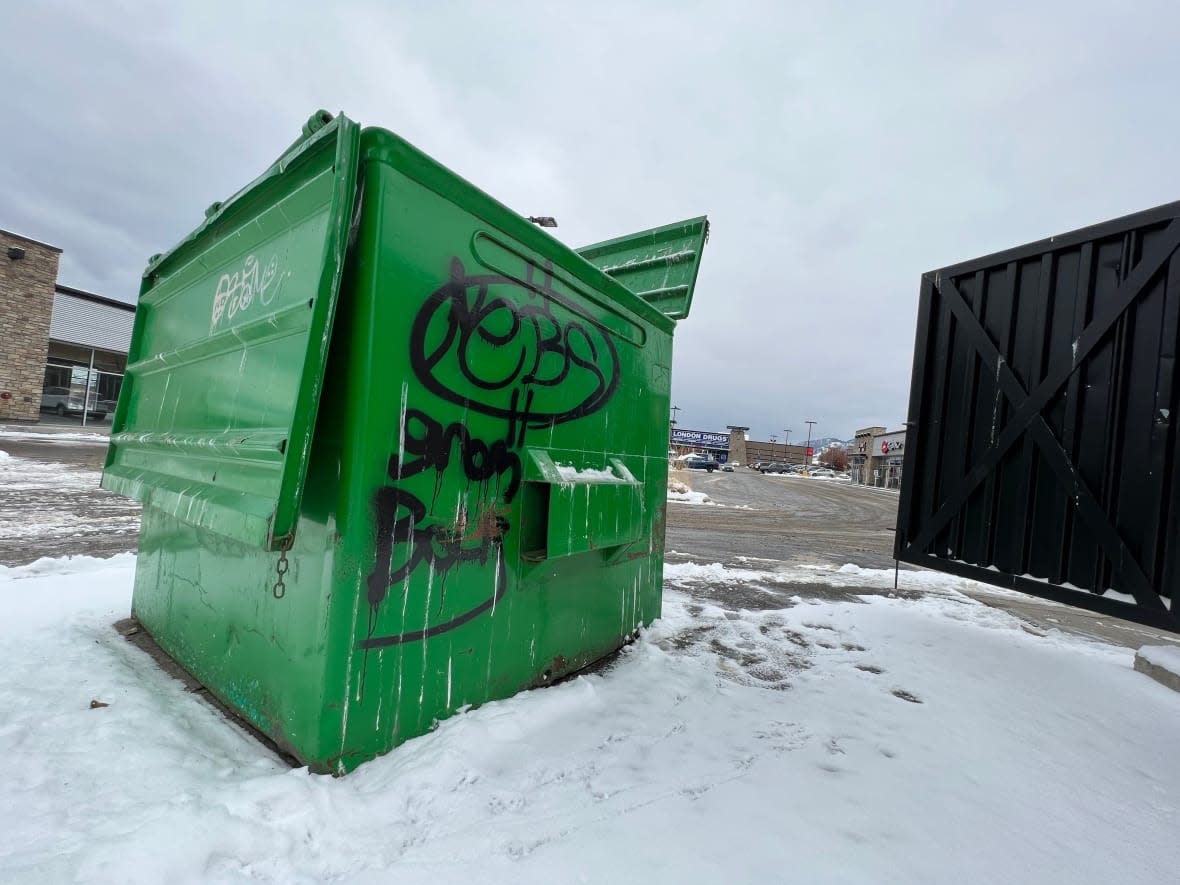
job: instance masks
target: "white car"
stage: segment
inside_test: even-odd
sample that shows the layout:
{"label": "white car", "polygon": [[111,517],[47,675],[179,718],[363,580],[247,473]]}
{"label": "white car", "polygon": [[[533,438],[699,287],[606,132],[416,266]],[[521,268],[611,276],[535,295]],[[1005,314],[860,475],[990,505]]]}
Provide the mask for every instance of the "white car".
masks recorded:
{"label": "white car", "polygon": [[[40,407],[41,411],[53,411],[59,416],[81,414],[83,409],[82,400],[82,395],[71,388],[60,386],[50,386],[43,389]],[[100,419],[106,418],[107,410],[103,404],[96,400],[97,395],[96,391],[91,391],[88,413],[89,417]]]}

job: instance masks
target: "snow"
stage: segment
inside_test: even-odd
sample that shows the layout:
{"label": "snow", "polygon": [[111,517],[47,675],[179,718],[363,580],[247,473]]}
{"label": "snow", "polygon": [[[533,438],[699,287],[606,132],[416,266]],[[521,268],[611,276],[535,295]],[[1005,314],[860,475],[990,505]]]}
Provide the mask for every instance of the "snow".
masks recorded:
{"label": "snow", "polygon": [[1169,646],[1143,646],[1138,651],[1139,656],[1151,664],[1180,676],[1180,648]]}
{"label": "snow", "polygon": [[626,483],[627,478],[618,476],[609,469],[584,468],[580,469],[569,465],[556,464],[556,468],[563,482],[594,483]]}
{"label": "snow", "polygon": [[[791,597],[778,589],[792,581],[878,588],[894,573],[851,566],[732,569],[709,563],[669,564],[663,616],[606,669],[457,715],[428,734],[338,780],[289,769],[110,629],[128,611],[134,558],[47,560],[0,570],[0,869],[6,882],[507,882],[750,882],[1043,883],[1172,882],[1179,863],[1180,768],[1174,764],[1180,697],[1132,670],[1132,652],[1054,631],[1034,636],[1015,617],[964,598],[962,581],[931,573],[902,573],[903,587],[925,591],[916,599],[873,595],[835,601]],[[727,588],[764,588],[769,607],[749,610],[722,603]]]}
{"label": "snow", "polygon": [[816,482],[834,482],[851,484],[851,476],[841,474],[830,476],[825,475],[781,474],[765,474],[771,478],[797,480],[806,480]]}
{"label": "snow", "polygon": [[704,493],[694,491],[683,481],[669,478],[667,486],[667,501],[697,505],[717,505]]}
{"label": "snow", "polygon": [[105,445],[109,444],[109,435],[102,433],[68,432],[50,432],[16,431],[4,429],[0,429],[0,439],[73,442],[94,443]]}
{"label": "snow", "polygon": [[[73,505],[80,496],[94,494],[100,487],[101,471],[85,469],[59,462],[28,459],[0,452],[0,542],[28,544],[35,539],[64,539],[84,535],[94,529],[88,512]],[[119,514],[104,511],[104,531],[108,534],[134,534],[139,528],[138,506],[134,502],[112,496],[112,508],[123,512]]]}

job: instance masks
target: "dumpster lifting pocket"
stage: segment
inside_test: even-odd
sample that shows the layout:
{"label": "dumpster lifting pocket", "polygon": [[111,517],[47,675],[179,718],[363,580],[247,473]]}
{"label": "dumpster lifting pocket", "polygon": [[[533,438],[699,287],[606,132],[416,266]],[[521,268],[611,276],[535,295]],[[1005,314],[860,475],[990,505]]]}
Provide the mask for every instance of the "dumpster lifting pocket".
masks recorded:
{"label": "dumpster lifting pocket", "polygon": [[643,486],[617,458],[608,458],[605,468],[589,468],[555,463],[548,451],[529,449],[521,505],[521,557],[527,561],[536,562],[592,551],[609,551],[632,543],[644,537]]}

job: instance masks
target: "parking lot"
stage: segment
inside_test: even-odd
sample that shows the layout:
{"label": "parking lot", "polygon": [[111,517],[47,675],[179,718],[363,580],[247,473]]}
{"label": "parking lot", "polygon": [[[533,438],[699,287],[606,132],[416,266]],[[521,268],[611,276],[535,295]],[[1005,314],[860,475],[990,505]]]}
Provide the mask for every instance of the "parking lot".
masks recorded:
{"label": "parking lot", "polygon": [[850,563],[873,568],[892,568],[893,529],[898,499],[897,494],[860,487],[854,489],[844,482],[764,474],[738,467],[733,473],[677,471],[675,476],[697,491],[706,493],[719,507],[693,507],[669,504],[667,548],[733,565],[736,557],[764,557],[786,562],[830,562],[838,565]]}

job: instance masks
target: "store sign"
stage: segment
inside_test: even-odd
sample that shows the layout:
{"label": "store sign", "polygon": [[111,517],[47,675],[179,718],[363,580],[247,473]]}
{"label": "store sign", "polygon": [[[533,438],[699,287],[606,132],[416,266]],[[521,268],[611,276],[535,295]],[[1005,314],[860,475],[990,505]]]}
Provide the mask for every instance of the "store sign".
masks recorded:
{"label": "store sign", "polygon": [[904,449],[904,440],[891,440],[893,441],[882,440],[880,447],[881,454],[884,455],[894,452],[901,451]]}
{"label": "store sign", "polygon": [[812,457],[814,454],[814,448],[812,447],[807,447],[806,450],[806,457]]}
{"label": "store sign", "polygon": [[714,447],[728,449],[730,438],[728,434],[703,431],[674,429],[671,435],[672,444]]}

